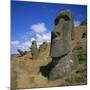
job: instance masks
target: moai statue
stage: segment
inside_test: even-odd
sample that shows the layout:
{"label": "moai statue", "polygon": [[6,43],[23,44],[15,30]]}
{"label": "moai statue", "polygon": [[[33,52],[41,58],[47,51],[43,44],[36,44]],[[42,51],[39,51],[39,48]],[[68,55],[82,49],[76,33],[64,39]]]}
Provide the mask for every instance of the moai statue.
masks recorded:
{"label": "moai statue", "polygon": [[43,42],[43,48],[45,51],[47,47],[47,43],[45,42]]}
{"label": "moai statue", "polygon": [[43,46],[42,48],[43,45],[41,44],[39,48],[39,49],[40,54],[43,50]]}
{"label": "moai statue", "polygon": [[53,67],[49,74],[49,78],[50,80],[54,80],[59,79],[65,77],[65,76],[70,74],[70,73],[74,68],[75,70],[78,64],[78,60],[76,56],[72,53],[71,44],[71,40],[73,40],[73,35],[74,37],[73,30],[74,26],[73,21],[73,16],[71,11],[69,10],[65,10],[63,11],[59,14],[55,20],[55,27],[53,31],[51,33],[51,46],[50,55],[52,58],[52,63]]}
{"label": "moai statue", "polygon": [[73,19],[72,12],[69,10],[64,10],[66,11],[62,11],[59,16],[55,19],[55,27],[53,31],[51,33],[51,47],[50,56],[53,57],[59,57],[64,55],[71,51],[71,46],[70,45],[71,41],[73,38]]}
{"label": "moai statue", "polygon": [[38,50],[36,41],[32,41],[31,51],[32,55],[32,59],[35,60],[33,59],[37,59],[38,55]]}
{"label": "moai statue", "polygon": [[47,47],[47,43],[45,42],[42,43],[44,44],[41,44],[39,48],[39,52],[41,52],[45,51]]}

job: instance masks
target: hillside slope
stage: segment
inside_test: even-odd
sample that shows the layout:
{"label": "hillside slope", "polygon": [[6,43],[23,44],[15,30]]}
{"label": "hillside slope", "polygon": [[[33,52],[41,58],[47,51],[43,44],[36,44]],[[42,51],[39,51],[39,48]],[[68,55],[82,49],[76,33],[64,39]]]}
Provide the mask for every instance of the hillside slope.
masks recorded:
{"label": "hillside slope", "polygon": [[[44,77],[40,71],[40,67],[43,66],[44,66],[51,62],[51,59],[49,55],[50,48],[50,44],[48,44],[48,46],[46,50],[39,54],[38,58],[36,59],[38,60],[32,60],[32,57],[31,52],[29,52],[25,55],[20,57],[21,56],[17,56],[14,60],[11,61],[11,85],[12,89],[16,90],[14,89],[19,88],[34,88],[41,87],[56,86],[72,85],[71,84],[73,85],[78,84],[86,84],[86,77],[85,75],[85,79],[82,75],[81,77],[81,74],[85,74],[86,75],[86,63],[82,64],[80,64],[80,67],[79,65],[77,72],[79,69],[79,73],[77,75],[76,72],[73,72],[71,76],[66,79],[61,80],[49,81],[48,78]],[[86,26],[84,26],[80,27],[82,26],[75,28],[75,40],[71,42],[72,49],[75,51],[75,49],[78,53],[77,47],[81,47],[82,45],[82,42],[86,44],[87,43],[83,41],[85,40],[81,38],[83,33],[86,32]],[[86,48],[85,51],[81,51],[81,52],[85,52],[86,54]],[[81,44],[77,44],[80,43],[81,43]],[[86,62],[86,57],[85,60]],[[84,66],[85,68],[82,67]],[[80,81],[81,80],[83,81]]]}

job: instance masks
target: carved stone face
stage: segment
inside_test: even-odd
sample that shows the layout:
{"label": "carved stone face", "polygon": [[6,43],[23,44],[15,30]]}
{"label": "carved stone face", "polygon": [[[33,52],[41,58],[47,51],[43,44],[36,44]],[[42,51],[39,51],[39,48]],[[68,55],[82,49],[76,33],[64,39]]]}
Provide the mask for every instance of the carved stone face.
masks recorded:
{"label": "carved stone face", "polygon": [[71,11],[65,11],[61,13],[55,20],[55,29],[52,31],[51,36],[51,51],[50,55],[53,57],[59,57],[68,53],[70,50],[71,35],[72,29],[72,22],[73,24],[72,19]]}

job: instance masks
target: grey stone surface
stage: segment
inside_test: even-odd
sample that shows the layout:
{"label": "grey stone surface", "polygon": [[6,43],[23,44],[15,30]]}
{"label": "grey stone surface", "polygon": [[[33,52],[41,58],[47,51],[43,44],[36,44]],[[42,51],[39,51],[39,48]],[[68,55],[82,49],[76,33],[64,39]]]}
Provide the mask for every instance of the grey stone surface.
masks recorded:
{"label": "grey stone surface", "polygon": [[72,54],[71,51],[69,54],[61,58],[60,59],[56,66],[52,69],[49,75],[49,80],[53,80],[62,79],[70,75],[71,72],[77,68],[78,64],[78,60],[77,56],[74,55],[76,54]]}
{"label": "grey stone surface", "polygon": [[70,43],[73,37],[72,38],[73,34],[72,36],[73,32],[73,16],[71,11],[69,10],[64,10],[66,11],[62,11],[58,17],[57,15],[57,18],[55,20],[55,27],[53,31],[51,33],[51,45],[50,56],[53,57],[59,57],[67,53],[71,50]]}

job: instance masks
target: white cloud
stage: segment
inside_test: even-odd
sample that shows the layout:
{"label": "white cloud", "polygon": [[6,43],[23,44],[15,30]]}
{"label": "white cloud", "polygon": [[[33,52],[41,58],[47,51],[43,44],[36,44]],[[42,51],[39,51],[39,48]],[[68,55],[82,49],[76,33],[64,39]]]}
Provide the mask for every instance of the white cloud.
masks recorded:
{"label": "white cloud", "polygon": [[20,41],[12,41],[12,48],[20,49],[24,51],[27,50],[29,50],[30,45],[31,47],[31,42],[30,41],[26,41],[21,43]]}
{"label": "white cloud", "polygon": [[33,40],[37,40],[35,38],[31,38],[31,43]]}
{"label": "white cloud", "polygon": [[47,28],[45,24],[46,23],[41,22],[43,23],[38,23],[34,24],[29,28],[32,29],[36,35],[36,39],[34,38],[31,39],[31,41],[36,40],[37,41],[37,45],[39,48],[40,44],[42,44],[44,42],[50,42],[51,38],[51,32],[47,32],[48,29]]}
{"label": "white cloud", "polygon": [[36,34],[36,39],[39,43],[42,39],[42,35],[38,34]]}
{"label": "white cloud", "polygon": [[31,44],[31,42],[30,41],[26,41],[20,45],[25,46],[29,47]]}
{"label": "white cloud", "polygon": [[12,42],[11,41],[12,45],[16,45],[20,43],[18,40],[13,41]]}
{"label": "white cloud", "polygon": [[12,46],[12,50],[13,48],[17,49],[20,49],[24,51],[29,51],[31,49],[29,49],[31,45],[33,40],[35,40],[37,41],[37,45],[38,47],[44,42],[50,42],[51,38],[51,33],[49,31],[48,33],[36,34],[36,39],[35,38],[31,38],[31,40],[30,41],[26,41],[22,42],[18,41],[19,40],[13,41],[11,42]]}
{"label": "white cloud", "polygon": [[36,33],[42,33],[46,31],[47,29],[45,25],[45,23],[35,23],[37,24],[33,24],[30,28],[31,29]]}
{"label": "white cloud", "polygon": [[23,50],[27,50],[28,52],[30,45],[31,47],[31,42],[30,41],[26,41],[24,42],[19,45],[20,47],[19,48]]}
{"label": "white cloud", "polygon": [[[27,51],[31,49],[29,49],[31,45],[33,40],[36,40],[37,41],[37,45],[38,47],[44,42],[50,42],[51,38],[51,32],[46,31],[48,30],[45,25],[45,23],[36,23],[38,24],[33,24],[31,27],[31,29],[34,31],[29,31],[24,34],[23,36],[24,40],[23,38],[24,41],[23,42],[16,40],[17,41],[12,41],[12,49],[16,48],[14,49],[18,50],[16,49],[22,49],[20,50]],[[34,35],[35,35],[35,36],[34,37]]]}
{"label": "white cloud", "polygon": [[38,45],[42,44],[44,42],[50,42],[51,38],[51,33],[49,31],[48,33],[38,34],[36,36],[36,40]]}
{"label": "white cloud", "polygon": [[75,21],[74,24],[75,28],[76,27],[80,25],[80,21]]}
{"label": "white cloud", "polygon": [[43,41],[50,42],[51,38],[51,32],[49,32],[43,35]]}

